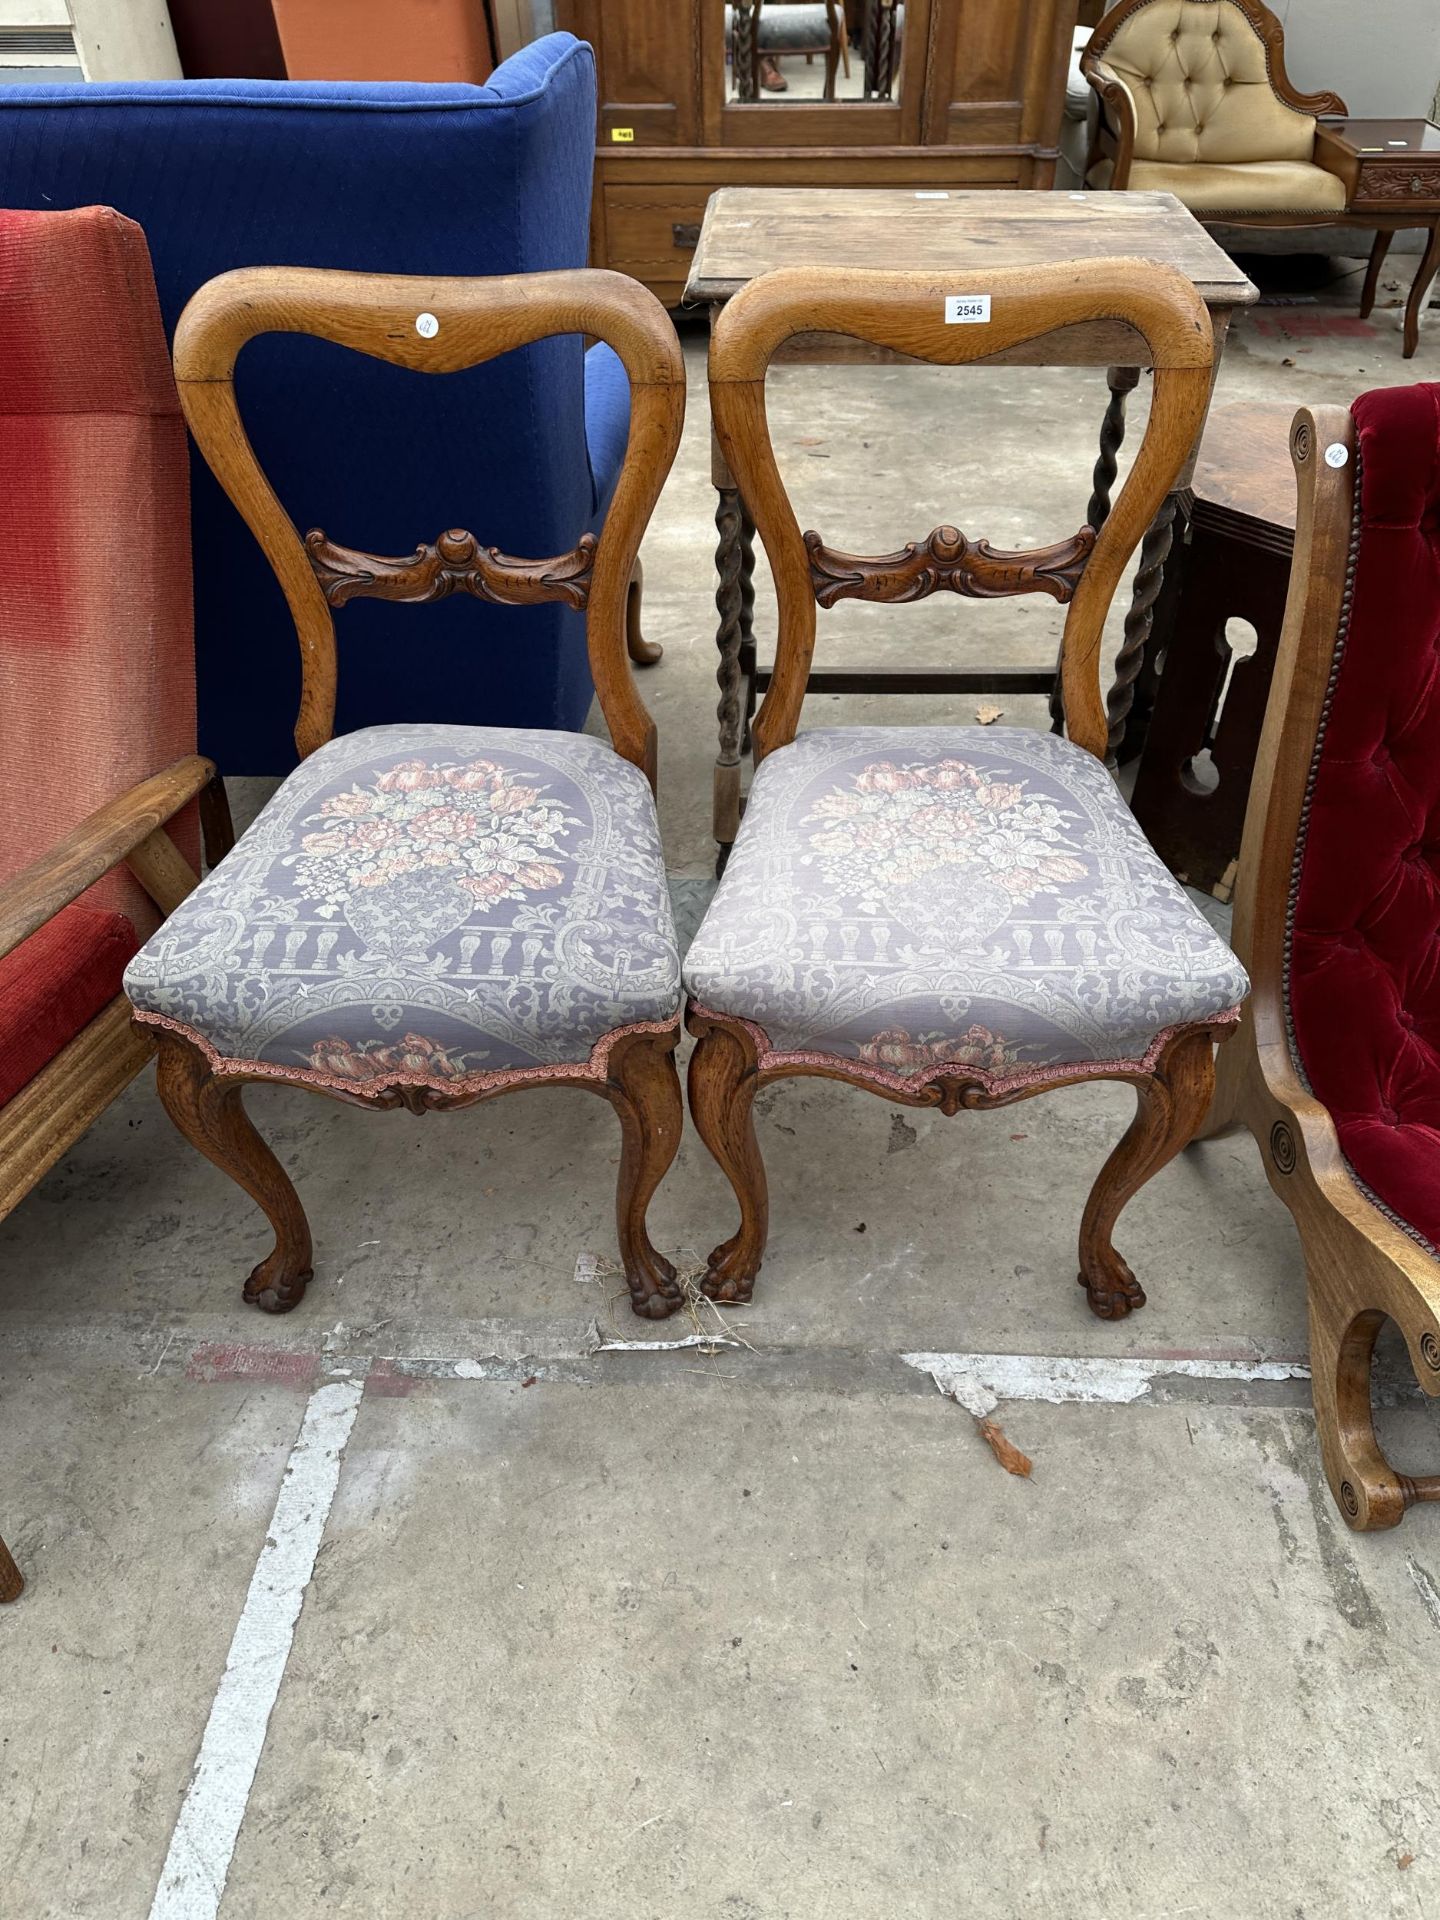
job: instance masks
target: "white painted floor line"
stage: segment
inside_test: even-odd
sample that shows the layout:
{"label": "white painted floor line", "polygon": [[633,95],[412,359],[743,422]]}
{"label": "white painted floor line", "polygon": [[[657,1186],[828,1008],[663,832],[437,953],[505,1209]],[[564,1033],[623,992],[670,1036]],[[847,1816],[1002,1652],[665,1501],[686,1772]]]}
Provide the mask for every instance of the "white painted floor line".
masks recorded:
{"label": "white painted floor line", "polygon": [[1297,1362],[1145,1357],[1089,1358],[1003,1354],[932,1353],[902,1353],[905,1363],[930,1375],[941,1392],[953,1398],[978,1419],[992,1413],[1001,1401],[1077,1402],[1127,1404],[1143,1398],[1159,1378],[1180,1377],[1235,1384],[1309,1378],[1309,1367]]}
{"label": "white painted floor line", "polygon": [[363,1379],[328,1382],[312,1394],[280,1488],[265,1543],[256,1565],[150,1911],[149,1920],[215,1920],[274,1705],[289,1656],[295,1628],[339,1480],[342,1457],[364,1389]]}

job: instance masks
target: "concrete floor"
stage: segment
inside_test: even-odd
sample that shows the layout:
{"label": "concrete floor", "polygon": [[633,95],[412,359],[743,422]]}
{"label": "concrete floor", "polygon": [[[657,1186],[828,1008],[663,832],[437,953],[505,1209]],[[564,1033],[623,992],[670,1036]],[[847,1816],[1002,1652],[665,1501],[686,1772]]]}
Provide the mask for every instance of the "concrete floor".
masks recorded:
{"label": "concrete floor", "polygon": [[[1082,1197],[1131,1108],[1123,1091],[1096,1088],[947,1122],[817,1083],[790,1083],[761,1098],[775,1225],[758,1298],[719,1350],[614,1350],[613,1342],[684,1337],[688,1322],[647,1329],[616,1302],[610,1205],[619,1138],[601,1102],[557,1092],[417,1124],[269,1089],[251,1107],[298,1180],[317,1233],[317,1277],[300,1311],[275,1321],[240,1306],[239,1282],[263,1246],[256,1212],[172,1132],[144,1077],[0,1229],[0,1521],[32,1585],[0,1618],[0,1913],[7,1920],[363,1915],[874,1920],[875,1915],[1345,1916],[1440,1914],[1440,1779],[1432,1691],[1440,1648],[1440,1515],[1422,1508],[1391,1536],[1350,1536],[1323,1485],[1308,1406],[1303,1280],[1294,1235],[1244,1139],[1187,1154],[1132,1204],[1118,1236],[1151,1293],[1147,1309],[1118,1326],[1093,1321],[1073,1280]],[[1082,518],[1101,400],[1093,374],[812,370],[775,378],[776,429],[807,523],[838,545],[883,550],[946,519],[1007,544],[1055,538]],[[646,546],[649,631],[668,651],[644,684],[661,726],[663,831],[683,905],[699,908],[708,874],[714,620],[703,359],[695,336],[687,441]],[[1353,327],[1354,277],[1243,318],[1226,353],[1221,396],[1347,401],[1369,387],[1440,376],[1440,330],[1406,366],[1391,315]],[[1127,1405],[1009,1400],[998,1414],[1035,1474],[1010,1478],[911,1353],[1191,1360],[1218,1378],[1161,1376]],[[956,658],[1041,662],[1053,657],[1055,610],[1029,601],[836,611],[821,626],[826,663]],[[691,1134],[651,1213],[659,1244],[693,1252],[729,1230],[729,1193]],[[1434,1466],[1437,1421],[1392,1364],[1381,1417],[1401,1463]],[[815,717],[973,719],[976,702],[815,701]]]}

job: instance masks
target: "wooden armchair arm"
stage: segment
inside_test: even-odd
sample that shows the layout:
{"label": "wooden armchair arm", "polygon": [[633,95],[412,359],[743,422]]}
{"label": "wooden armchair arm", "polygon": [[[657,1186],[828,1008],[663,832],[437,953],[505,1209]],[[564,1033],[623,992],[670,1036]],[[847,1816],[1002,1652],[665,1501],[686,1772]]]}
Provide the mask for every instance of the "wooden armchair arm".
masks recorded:
{"label": "wooden armchair arm", "polygon": [[213,762],[199,755],[189,755],[143,781],[92,813],[42,857],[0,886],[0,958],[4,957],[123,859],[165,913],[170,912],[197,882],[197,877],[164,830],[166,823],[216,776]]}
{"label": "wooden armchair arm", "polygon": [[[1136,133],[1136,111],[1133,93],[1118,72],[1088,50],[1081,58],[1081,73],[1098,97],[1100,104],[1099,119],[1086,164],[1086,180],[1102,153],[1108,149],[1113,159],[1112,189],[1121,190],[1128,188]],[[1112,123],[1107,126],[1107,112]]]}

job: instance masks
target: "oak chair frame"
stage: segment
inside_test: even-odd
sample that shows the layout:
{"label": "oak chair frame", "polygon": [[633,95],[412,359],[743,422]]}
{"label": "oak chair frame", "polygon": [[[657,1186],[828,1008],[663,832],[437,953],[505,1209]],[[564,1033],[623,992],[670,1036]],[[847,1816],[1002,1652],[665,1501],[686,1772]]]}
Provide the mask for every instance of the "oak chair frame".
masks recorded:
{"label": "oak chair frame", "polygon": [[[627,656],[627,613],[633,609],[639,544],[678,447],[684,412],[684,367],[673,325],[655,296],[619,274],[584,269],[490,278],[421,278],[287,268],[234,270],[201,287],[183,313],[175,338],[176,377],[186,418],[203,455],[265,552],[283,588],[301,645],[302,687],[295,737],[302,760],[332,737],[337,677],[334,608],[359,595],[420,604],[461,590],[506,605],[558,600],[585,611],[591,670],[614,748],[656,784],[656,728],[633,683]],[[553,334],[584,334],[607,342],[624,362],[631,388],[631,425],[624,462],[602,533],[551,559],[519,561],[454,528],[408,556],[388,557],[341,547],[316,528],[302,539],[258,463],[242,424],[232,380],[237,356],[248,341],[275,330],[309,334],[409,369],[434,374],[459,371]],[[600,1040],[585,1063],[477,1073],[446,1089],[407,1074],[353,1091],[271,1063],[223,1059],[190,1030],[137,1013],[160,1047],[158,1089],[171,1119],[188,1140],[248,1193],[269,1219],[276,1243],[246,1281],[243,1297],[269,1313],[298,1305],[313,1271],[310,1227],[291,1181],[244,1111],[242,1089],[254,1082],[300,1085],[367,1110],[451,1111],[529,1086],[580,1087],[606,1098],[620,1121],[623,1143],[617,1190],[617,1229],[635,1312],[661,1318],[682,1304],[674,1270],[647,1238],[645,1209],[679,1146],[683,1107],[673,1055],[681,1029],[676,1020],[618,1029]]]}
{"label": "oak chair frame", "polygon": [[[1104,764],[1109,731],[1100,680],[1102,627],[1120,577],[1200,435],[1213,372],[1213,333],[1205,305],[1190,282],[1169,268],[1132,260],[1081,262],[1046,270],[1010,269],[979,277],[839,269],[785,269],[757,277],[730,301],[713,330],[708,377],[716,435],[765,547],[775,581],[779,624],[774,670],[752,729],[757,763],[796,736],[816,637],[816,603],[829,604],[837,576],[850,597],[894,603],[942,589],[984,598],[1043,590],[1067,607],[1060,667],[1070,739]],[[814,533],[801,533],[778,468],[766,416],[765,377],[773,356],[795,334],[833,332],[933,364],[972,365],[1045,335],[1098,320],[1129,327],[1132,364],[1154,368],[1153,406],[1143,442],[1104,526],[1032,553],[1001,554],[946,527],[895,554],[874,558],[836,554]],[[700,1136],[731,1183],[741,1214],[739,1230],[710,1254],[703,1291],[722,1305],[748,1301],[763,1257],[768,1225],[767,1179],[753,1124],[754,1095],[767,1084],[799,1074],[839,1080],[904,1105],[956,1111],[999,1107],[1077,1082],[1113,1079],[1136,1087],[1137,1116],[1095,1181],[1080,1225],[1079,1280],[1096,1315],[1115,1319],[1144,1303],[1145,1293],[1111,1242],[1114,1225],[1128,1200],[1184,1146],[1211,1100],[1214,1042],[1230,1032],[1234,1016],[1173,1027],[1158,1037],[1143,1060],[1047,1068],[1001,1080],[979,1069],[947,1068],[908,1078],[833,1055],[774,1050],[760,1027],[690,999],[686,1021],[697,1042],[689,1067],[689,1105]],[[985,325],[946,325],[946,296],[989,293],[992,317]]]}
{"label": "oak chair frame", "polygon": [[[199,880],[166,829],[173,816],[200,795],[209,856],[217,859],[229,846],[229,816],[213,762],[192,754],[139,783],[84,819],[46,854],[0,885],[0,959],[8,955],[122,860],[165,914],[174,910]],[[6,1217],[149,1061],[156,1048],[151,1033],[131,1027],[129,1002],[121,992],[0,1109],[0,1218]],[[24,1583],[11,1555],[0,1539],[0,1604],[17,1599]]]}
{"label": "oak chair frame", "polygon": [[[1326,1475],[1340,1512],[1356,1531],[1394,1527],[1414,1502],[1440,1500],[1440,1475],[1410,1477],[1392,1468],[1375,1434],[1371,1396],[1373,1347],[1387,1317],[1400,1327],[1419,1385],[1431,1396],[1440,1396],[1440,1261],[1376,1202],[1345,1161],[1329,1110],[1310,1092],[1292,1040],[1288,990],[1289,916],[1299,879],[1310,780],[1347,634],[1359,537],[1357,440],[1350,412],[1332,405],[1298,412],[1290,443],[1298,480],[1298,519],[1291,589],[1244,831],[1234,913],[1234,944],[1253,981],[1234,1044],[1222,1055],[1213,1102],[1196,1139],[1206,1140],[1244,1125],[1254,1135],[1271,1188],[1290,1210],[1300,1235],[1307,1283],[1314,1410]],[[1347,457],[1332,467],[1324,454],[1337,446]]]}

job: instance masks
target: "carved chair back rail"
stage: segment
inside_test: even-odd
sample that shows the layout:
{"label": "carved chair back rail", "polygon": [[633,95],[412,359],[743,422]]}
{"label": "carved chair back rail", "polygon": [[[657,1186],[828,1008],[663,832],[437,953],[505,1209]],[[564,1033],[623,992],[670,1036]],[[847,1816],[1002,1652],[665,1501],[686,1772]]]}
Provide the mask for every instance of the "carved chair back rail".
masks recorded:
{"label": "carved chair back rail", "polygon": [[[1137,1118],[1097,1180],[1080,1225],[1080,1280],[1097,1315],[1117,1318],[1145,1299],[1110,1235],[1124,1203],[1185,1143],[1210,1095],[1214,1038],[1229,1032],[1246,985],[1242,972],[1145,843],[1104,766],[1109,736],[1100,676],[1103,625],[1120,577],[1190,454],[1206,411],[1213,369],[1213,327],[1191,280],[1140,260],[1104,260],[968,274],[789,268],[753,278],[727,305],[712,331],[711,408],[722,453],[764,543],[776,585],[779,622],[775,666],[753,729],[758,770],[731,861],[686,961],[692,1117],[735,1192],[741,1227],[711,1254],[704,1289],[723,1304],[749,1299],[769,1227],[765,1172],[752,1120],[755,1091],[779,1077],[819,1074],[944,1113],[1005,1104],[1082,1079],[1116,1078],[1136,1087]],[[871,558],[841,553],[799,526],[779,472],[765,414],[767,369],[796,334],[833,333],[917,360],[960,367],[1099,321],[1123,339],[1126,363],[1154,368],[1153,409],[1126,483],[1103,524],[1031,553],[1001,553],[946,526],[896,553]],[[797,732],[815,643],[816,606],[847,596],[894,604],[944,589],[976,598],[1044,591],[1066,607],[1062,661],[1068,741],[1023,728],[859,727]],[[1153,929],[1136,945],[1124,927]]]}
{"label": "carved chair back rail", "polygon": [[[674,1270],[647,1238],[645,1208],[679,1145],[682,1100],[672,1054],[679,1038],[680,970],[654,804],[657,735],[631,676],[626,614],[642,535],[676,453],[683,421],[686,376],[674,326],[654,296],[619,274],[583,270],[485,279],[412,278],[287,268],[232,271],[198,291],[176,329],[175,366],[183,407],[202,453],[261,545],[283,588],[299,638],[303,675],[295,737],[302,760],[239,844],[131,963],[126,980],[137,1021],[160,1046],[159,1093],[177,1127],[257,1201],[275,1230],[275,1246],[249,1277],[245,1298],[271,1312],[296,1306],[311,1275],[311,1233],[294,1187],[240,1104],[245,1083],[278,1080],[372,1109],[452,1110],[529,1086],[583,1086],[612,1104],[623,1132],[615,1214],[622,1261],[637,1313],[663,1317],[681,1304]],[[235,364],[247,342],[274,330],[308,334],[428,375],[456,372],[554,334],[604,340],[622,360],[630,385],[630,434],[601,535],[553,558],[515,559],[454,528],[401,558],[364,552],[292,524],[256,457],[236,405]],[[372,727],[332,740],[338,678],[334,610],[360,595],[426,603],[459,591],[513,605],[554,599],[585,610],[590,665],[611,743],[572,733],[431,723]]]}

